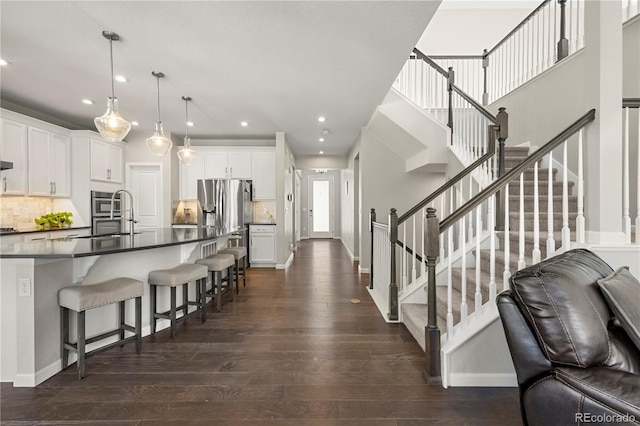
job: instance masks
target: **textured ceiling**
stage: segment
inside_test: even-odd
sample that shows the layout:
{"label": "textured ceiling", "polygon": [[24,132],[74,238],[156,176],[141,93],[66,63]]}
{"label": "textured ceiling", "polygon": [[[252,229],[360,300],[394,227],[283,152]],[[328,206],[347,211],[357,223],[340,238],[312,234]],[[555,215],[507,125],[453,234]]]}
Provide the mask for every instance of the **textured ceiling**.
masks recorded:
{"label": "textured ceiling", "polygon": [[[196,123],[190,130],[191,138],[273,138],[275,131],[284,131],[295,155],[315,155],[321,149],[328,155],[345,155],[389,88],[437,8],[439,1],[289,1],[281,2],[259,1],[200,2],[180,1],[56,1],[44,2],[3,0],[0,4],[0,56],[11,64],[2,68],[0,95],[3,101],[36,110],[88,129],[93,128],[93,117],[103,115],[109,90],[109,42],[101,36],[102,29],[117,32],[122,40],[113,44],[115,73],[129,78],[128,83],[115,83],[123,117],[140,122],[140,129],[151,133],[156,117],[156,82],[150,71],[162,71],[166,76],[161,82],[161,117],[166,130],[180,137],[185,133],[184,95],[191,96],[190,119]],[[330,131],[324,143],[317,142],[324,128]],[[81,103],[82,98],[92,99],[96,104],[88,106]],[[238,125],[243,119],[251,123],[246,129]],[[328,120],[322,125],[316,120],[321,114]]]}

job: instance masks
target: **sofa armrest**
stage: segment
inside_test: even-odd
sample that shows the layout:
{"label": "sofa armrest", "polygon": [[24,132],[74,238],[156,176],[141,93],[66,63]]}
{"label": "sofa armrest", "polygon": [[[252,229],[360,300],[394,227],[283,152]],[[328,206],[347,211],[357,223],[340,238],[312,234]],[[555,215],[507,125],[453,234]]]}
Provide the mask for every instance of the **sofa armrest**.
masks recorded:
{"label": "sofa armrest", "polygon": [[550,373],[553,367],[549,360],[544,355],[535,336],[525,318],[521,313],[519,306],[515,302],[509,289],[499,294],[497,298],[497,304],[509,348],[516,372],[519,385],[523,385],[530,380],[537,378],[541,375]]}

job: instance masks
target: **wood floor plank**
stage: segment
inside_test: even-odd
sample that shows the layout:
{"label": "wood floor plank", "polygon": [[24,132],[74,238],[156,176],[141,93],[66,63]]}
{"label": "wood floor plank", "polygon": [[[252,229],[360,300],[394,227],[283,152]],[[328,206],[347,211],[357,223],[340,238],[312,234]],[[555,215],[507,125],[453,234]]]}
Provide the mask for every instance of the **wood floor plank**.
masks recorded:
{"label": "wood floor plank", "polygon": [[[286,270],[248,268],[247,282],[234,302],[226,301],[220,314],[209,305],[205,325],[194,317],[178,324],[177,336],[172,340],[168,328],[143,339],[143,354],[136,354],[133,345],[112,349],[87,360],[87,376],[82,380],[77,380],[75,364],[35,388],[15,388],[5,383],[0,385],[0,424],[5,425],[86,425],[167,426],[171,425],[262,426],[401,426],[434,425],[520,425],[517,388],[444,388],[426,385],[422,376],[424,354],[403,325],[385,323],[367,292],[368,276],[358,274],[339,240],[304,240],[300,245],[292,265]],[[354,297],[362,301],[358,304],[350,303]]]}

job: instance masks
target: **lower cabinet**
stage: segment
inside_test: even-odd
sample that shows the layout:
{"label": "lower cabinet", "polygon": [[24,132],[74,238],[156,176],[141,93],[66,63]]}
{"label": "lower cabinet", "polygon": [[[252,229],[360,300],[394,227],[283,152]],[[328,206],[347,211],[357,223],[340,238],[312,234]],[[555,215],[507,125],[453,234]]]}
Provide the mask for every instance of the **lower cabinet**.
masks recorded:
{"label": "lower cabinet", "polygon": [[276,262],[275,226],[271,225],[250,225],[249,239],[250,239],[249,256],[250,266],[274,266]]}

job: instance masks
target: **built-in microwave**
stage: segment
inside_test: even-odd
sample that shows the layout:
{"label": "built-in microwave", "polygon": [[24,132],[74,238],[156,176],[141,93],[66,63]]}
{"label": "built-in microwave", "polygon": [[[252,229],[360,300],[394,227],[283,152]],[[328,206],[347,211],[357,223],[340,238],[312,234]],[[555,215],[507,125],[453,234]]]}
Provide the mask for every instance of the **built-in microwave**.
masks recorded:
{"label": "built-in microwave", "polygon": [[[110,216],[111,210],[111,198],[114,193],[107,192],[91,191],[91,213],[92,217],[106,217]],[[113,203],[114,216],[121,216],[121,202],[120,193],[117,193]]]}

